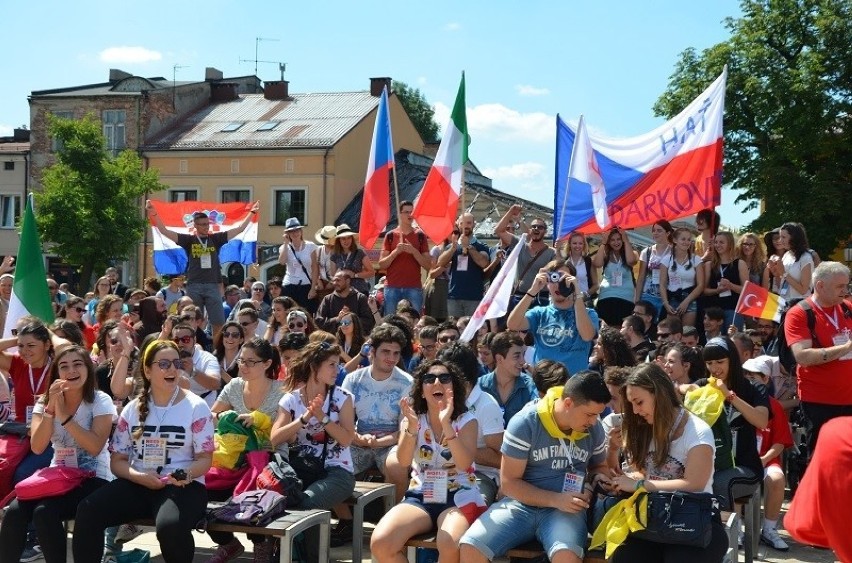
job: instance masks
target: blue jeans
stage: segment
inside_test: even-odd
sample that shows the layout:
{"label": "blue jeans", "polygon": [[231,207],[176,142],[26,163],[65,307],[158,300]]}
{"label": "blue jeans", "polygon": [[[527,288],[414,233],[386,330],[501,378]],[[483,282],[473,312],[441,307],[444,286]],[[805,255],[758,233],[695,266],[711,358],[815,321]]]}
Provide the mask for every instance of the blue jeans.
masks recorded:
{"label": "blue jeans", "polygon": [[37,454],[30,452],[21,462],[15,470],[12,483],[13,485],[33,475],[39,469],[48,467],[53,456],[54,451],[51,443],[42,454]]}
{"label": "blue jeans", "polygon": [[407,288],[387,287],[384,288],[384,314],[386,315],[395,313],[397,305],[400,300],[405,299],[411,303],[413,308],[419,312],[422,311],[423,303],[423,292],[422,288]]}

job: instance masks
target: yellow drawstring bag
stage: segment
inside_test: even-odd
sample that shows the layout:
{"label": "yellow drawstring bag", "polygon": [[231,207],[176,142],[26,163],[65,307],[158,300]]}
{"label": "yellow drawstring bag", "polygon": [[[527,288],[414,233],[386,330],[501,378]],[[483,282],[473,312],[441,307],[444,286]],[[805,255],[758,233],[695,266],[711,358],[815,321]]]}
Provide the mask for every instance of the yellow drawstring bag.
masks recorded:
{"label": "yellow drawstring bag", "polygon": [[725,399],[724,395],[717,385],[717,379],[714,377],[709,377],[707,385],[690,391],[686,395],[684,399],[684,404],[685,408],[708,424],[708,426],[713,426],[724,411],[724,405]]}
{"label": "yellow drawstring bag", "polygon": [[[640,487],[630,497],[620,501],[607,511],[603,519],[593,534],[590,549],[606,544],[605,557],[609,560],[613,553],[627,538],[630,533],[645,529],[645,525],[637,519],[637,514],[647,514],[648,495],[643,495],[639,500],[639,494],[645,492],[644,487]],[[640,503],[638,512],[636,508],[636,502]]]}

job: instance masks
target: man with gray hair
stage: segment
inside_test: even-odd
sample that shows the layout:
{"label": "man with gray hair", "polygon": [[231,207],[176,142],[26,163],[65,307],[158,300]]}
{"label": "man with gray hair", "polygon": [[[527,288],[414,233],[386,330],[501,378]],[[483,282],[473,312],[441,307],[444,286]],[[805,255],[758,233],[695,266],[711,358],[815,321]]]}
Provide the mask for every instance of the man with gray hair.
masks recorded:
{"label": "man with gray hair", "polygon": [[824,423],[835,417],[852,415],[852,305],[849,300],[850,269],[841,263],[828,261],[816,267],[813,276],[813,294],[795,305],[787,311],[784,321],[784,334],[798,365],[797,370],[798,389],[802,411],[806,419],[809,452],[813,452],[820,429]]}

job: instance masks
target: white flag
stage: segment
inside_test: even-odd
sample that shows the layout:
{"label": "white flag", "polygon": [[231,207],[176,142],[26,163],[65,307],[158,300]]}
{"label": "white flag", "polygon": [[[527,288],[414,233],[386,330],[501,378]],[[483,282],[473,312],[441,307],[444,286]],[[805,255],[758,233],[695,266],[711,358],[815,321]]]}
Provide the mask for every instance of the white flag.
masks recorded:
{"label": "white flag", "polygon": [[510,300],[517,275],[517,267],[519,254],[526,242],[526,234],[523,234],[491,283],[488,290],[475,311],[461,336],[461,341],[469,342],[486,320],[501,317],[507,313]]}
{"label": "white flag", "polygon": [[607,229],[611,224],[606,201],[606,190],[587,130],[585,126],[584,117],[581,115],[577,129],[572,155],[568,171],[568,181],[570,186],[572,180],[586,184],[590,186],[595,217],[598,226],[603,229]]}

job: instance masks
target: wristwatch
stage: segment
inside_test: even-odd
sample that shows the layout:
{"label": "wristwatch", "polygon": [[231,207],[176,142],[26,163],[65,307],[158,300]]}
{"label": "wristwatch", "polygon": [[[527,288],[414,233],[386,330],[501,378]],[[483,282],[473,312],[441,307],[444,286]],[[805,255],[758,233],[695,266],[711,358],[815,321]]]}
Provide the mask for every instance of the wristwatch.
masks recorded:
{"label": "wristwatch", "polygon": [[330,419],[328,415],[325,415],[321,421],[321,424],[323,427],[327,425],[330,421]]}

